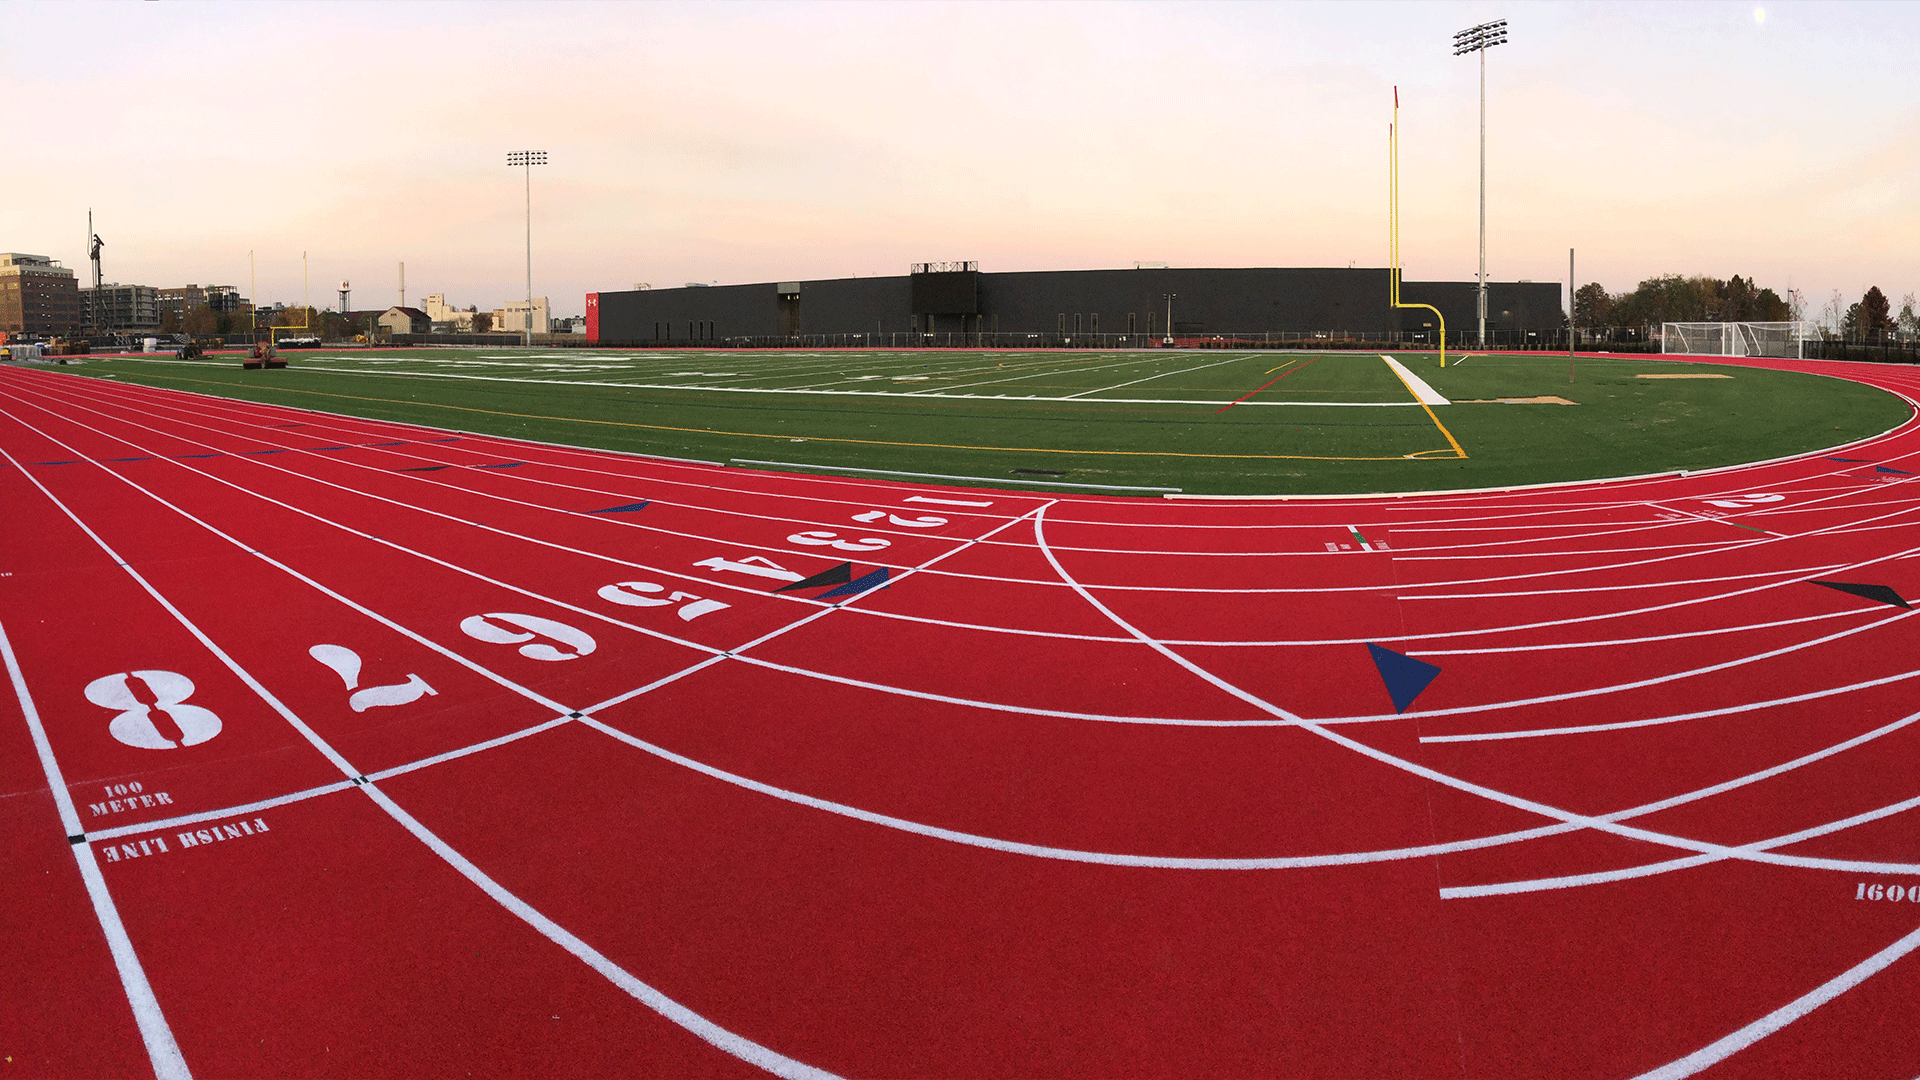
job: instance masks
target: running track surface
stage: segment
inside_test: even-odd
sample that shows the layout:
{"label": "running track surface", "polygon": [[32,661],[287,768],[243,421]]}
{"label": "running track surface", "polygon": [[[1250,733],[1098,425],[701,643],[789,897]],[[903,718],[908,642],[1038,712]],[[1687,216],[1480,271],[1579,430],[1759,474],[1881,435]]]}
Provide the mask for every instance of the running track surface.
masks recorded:
{"label": "running track surface", "polygon": [[[1687,476],[1470,496],[1211,504],[1053,496],[766,474],[472,436],[19,369],[0,369],[0,631],[8,682],[0,703],[1,1075],[400,1076],[1274,1076],[1301,1077],[1908,1076],[1920,1072],[1920,653],[1907,597],[1920,597],[1920,424],[1823,454]],[[1920,372],[1808,364],[1916,398]]]}

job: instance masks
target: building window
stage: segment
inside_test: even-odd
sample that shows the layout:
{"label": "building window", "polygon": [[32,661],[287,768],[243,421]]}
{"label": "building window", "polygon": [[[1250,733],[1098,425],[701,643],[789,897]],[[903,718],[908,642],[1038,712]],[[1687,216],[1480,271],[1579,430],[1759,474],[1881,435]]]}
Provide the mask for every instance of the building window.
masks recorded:
{"label": "building window", "polygon": [[1057,332],[1063,335],[1066,333],[1066,314],[1061,312],[1058,316]]}
{"label": "building window", "polygon": [[1130,336],[1136,334],[1136,313],[1129,313],[1127,317],[1127,332]]}
{"label": "building window", "polygon": [[1082,329],[1082,315],[1079,313],[1074,313],[1074,331],[1077,335]]}
{"label": "building window", "polygon": [[1099,331],[1099,321],[1098,312],[1089,314],[1089,331],[1097,334]]}

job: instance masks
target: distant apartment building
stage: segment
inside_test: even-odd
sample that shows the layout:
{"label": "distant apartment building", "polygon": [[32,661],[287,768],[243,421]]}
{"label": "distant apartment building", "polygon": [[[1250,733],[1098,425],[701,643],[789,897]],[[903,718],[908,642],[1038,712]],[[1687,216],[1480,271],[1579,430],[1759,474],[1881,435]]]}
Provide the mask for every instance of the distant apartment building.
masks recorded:
{"label": "distant apartment building", "polygon": [[550,311],[547,297],[533,298],[530,309],[527,301],[509,301],[505,306],[494,311],[493,330],[499,332],[526,333],[530,328],[532,333],[548,333],[550,329]]}
{"label": "distant apartment building", "polygon": [[157,287],[142,285],[105,284],[96,288],[79,289],[81,323],[86,329],[118,334],[157,332],[160,325]]}
{"label": "distant apartment building", "polygon": [[423,309],[430,321],[433,332],[447,332],[468,333],[473,331],[477,310],[473,307],[462,309],[446,304],[443,294],[430,294],[423,299]]}
{"label": "distant apartment building", "polygon": [[81,312],[76,274],[49,257],[22,253],[0,253],[0,332],[44,335],[67,333],[79,329]]}
{"label": "distant apartment building", "polygon": [[216,313],[245,313],[249,301],[239,295],[235,287],[228,285],[206,285],[190,284],[183,287],[158,289],[156,304],[160,317],[164,320],[171,316],[176,326],[188,313],[206,307]]}

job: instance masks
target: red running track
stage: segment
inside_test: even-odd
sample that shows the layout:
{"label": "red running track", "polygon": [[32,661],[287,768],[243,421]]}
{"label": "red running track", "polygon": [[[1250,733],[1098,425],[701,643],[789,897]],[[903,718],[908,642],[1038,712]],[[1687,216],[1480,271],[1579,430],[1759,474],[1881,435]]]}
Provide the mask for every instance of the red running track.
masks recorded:
{"label": "red running track", "polygon": [[[1822,454],[1698,474],[1502,493],[1267,503],[1148,502],[777,475],[465,435],[20,369],[0,369],[0,643],[10,684],[0,709],[5,1075],[396,1076],[1267,1076],[1314,1077],[1911,1076],[1920,1072],[1920,657],[1906,597],[1920,597],[1920,423]],[[1915,399],[1920,373],[1866,366],[1818,366]]]}

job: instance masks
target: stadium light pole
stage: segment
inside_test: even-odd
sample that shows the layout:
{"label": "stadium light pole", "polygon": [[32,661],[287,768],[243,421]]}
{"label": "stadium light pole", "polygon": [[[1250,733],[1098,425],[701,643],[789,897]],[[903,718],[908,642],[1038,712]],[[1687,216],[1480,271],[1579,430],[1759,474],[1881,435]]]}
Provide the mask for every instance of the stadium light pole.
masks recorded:
{"label": "stadium light pole", "polygon": [[530,173],[532,165],[547,165],[547,152],[529,150],[508,153],[508,163],[510,167],[522,167],[526,177],[526,293],[527,307],[525,315],[526,320],[523,341],[526,346],[531,346],[532,311],[531,298],[531,239],[530,216]]}
{"label": "stadium light pole", "polygon": [[1164,335],[1163,346],[1172,346],[1174,342],[1172,337],[1171,302],[1178,294],[1168,293],[1162,295],[1166,303],[1166,323],[1164,329]]}
{"label": "stadium light pole", "polygon": [[1507,41],[1507,21],[1503,19],[1471,27],[1455,34],[1453,40],[1455,57],[1477,51],[1480,59],[1480,104],[1479,279],[1477,301],[1479,347],[1486,348],[1487,287],[1486,282],[1486,68],[1485,53],[1487,49]]}

